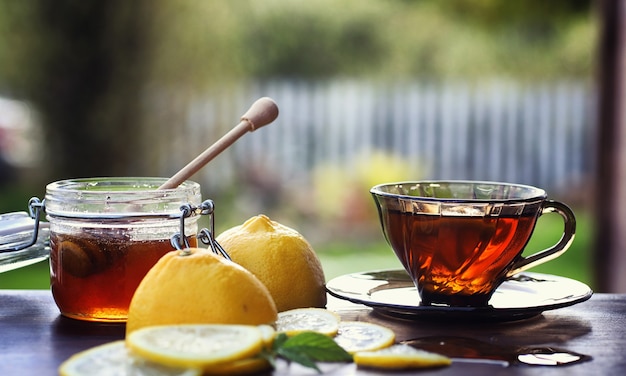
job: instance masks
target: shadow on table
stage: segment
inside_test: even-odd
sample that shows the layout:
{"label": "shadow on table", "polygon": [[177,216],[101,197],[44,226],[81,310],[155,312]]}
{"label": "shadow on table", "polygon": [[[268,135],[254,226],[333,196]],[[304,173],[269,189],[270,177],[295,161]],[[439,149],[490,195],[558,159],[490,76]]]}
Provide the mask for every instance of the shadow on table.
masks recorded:
{"label": "shadow on table", "polygon": [[[546,365],[567,365],[591,360],[590,356],[578,353],[559,347],[574,339],[590,333],[592,329],[590,322],[572,317],[539,315],[530,319],[508,322],[450,322],[450,320],[440,321],[394,321],[394,325],[406,328],[395,331],[404,337],[397,340],[418,348],[446,355],[453,358],[476,359],[488,359],[505,362],[509,365],[517,364]],[[371,311],[369,321],[389,325],[389,318]],[[408,324],[410,329],[406,330]]]}

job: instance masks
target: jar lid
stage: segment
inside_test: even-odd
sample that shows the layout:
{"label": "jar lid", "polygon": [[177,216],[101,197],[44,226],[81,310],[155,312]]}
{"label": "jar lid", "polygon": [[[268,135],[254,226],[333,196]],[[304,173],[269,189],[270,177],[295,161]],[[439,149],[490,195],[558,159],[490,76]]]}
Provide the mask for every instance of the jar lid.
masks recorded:
{"label": "jar lid", "polygon": [[201,201],[200,185],[196,182],[186,181],[176,188],[170,189],[157,189],[168,179],[149,177],[103,177],[101,178],[87,178],[63,180],[48,184],[46,188],[45,207],[47,215],[51,216],[88,219],[112,219],[146,217],[153,218],[157,217],[176,218],[181,217],[181,206],[186,204],[199,205]]}
{"label": "jar lid", "polygon": [[40,222],[37,241],[31,246],[33,239],[36,221],[25,212],[15,212],[0,215],[0,273],[26,266],[43,260],[47,258],[49,253],[48,248],[48,223]]}

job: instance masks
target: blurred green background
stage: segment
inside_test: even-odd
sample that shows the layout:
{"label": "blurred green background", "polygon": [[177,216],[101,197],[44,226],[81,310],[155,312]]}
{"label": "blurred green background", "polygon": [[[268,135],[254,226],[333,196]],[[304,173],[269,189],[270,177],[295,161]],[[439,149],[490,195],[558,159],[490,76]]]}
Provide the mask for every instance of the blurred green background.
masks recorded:
{"label": "blurred green background", "polygon": [[[147,176],[172,174],[183,165],[178,162],[201,152],[185,146],[163,147],[160,139],[177,142],[182,126],[191,116],[187,108],[208,95],[230,94],[242,87],[253,87],[281,80],[312,83],[325,83],[346,80],[385,82],[412,80],[429,83],[509,80],[533,87],[550,82],[582,82],[593,88],[598,27],[593,1],[401,0],[314,0],[240,0],[236,1],[198,0],[20,1],[0,0],[0,97],[21,105],[27,120],[14,120],[0,105],[0,212],[25,210],[28,197],[43,197],[47,182],[73,177],[92,176]],[[372,164],[353,182],[345,171],[329,166],[314,166],[309,173],[326,176],[286,194],[283,186],[298,187],[299,182],[274,181],[271,164],[262,181],[242,180],[233,167],[233,180],[218,187],[208,178],[206,192],[222,209],[216,223],[219,232],[261,211],[304,234],[319,252],[328,278],[350,272],[400,266],[383,240],[372,201],[365,196],[373,182],[424,176],[402,168],[404,160],[386,159],[382,164]],[[572,205],[578,217],[578,232],[572,248],[564,256],[534,270],[568,276],[593,285],[591,246],[594,224],[586,176],[576,176],[583,186],[571,186],[567,176],[561,186],[545,187],[552,197]],[[47,265],[43,263],[0,275],[0,288],[48,288]],[[535,249],[555,242],[562,227],[559,218],[542,218],[529,249]],[[363,193],[350,204],[354,214],[351,218],[333,211],[341,189],[347,185]],[[212,140],[224,131],[222,123],[205,130]],[[10,125],[20,121],[27,125],[18,139]],[[308,195],[325,196],[321,205],[310,202]],[[211,115],[209,107],[201,114]]]}

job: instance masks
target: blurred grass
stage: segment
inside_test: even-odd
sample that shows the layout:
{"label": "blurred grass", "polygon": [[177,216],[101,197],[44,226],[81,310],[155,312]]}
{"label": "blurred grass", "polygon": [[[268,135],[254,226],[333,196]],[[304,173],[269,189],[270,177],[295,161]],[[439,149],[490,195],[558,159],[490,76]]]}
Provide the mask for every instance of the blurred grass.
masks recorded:
{"label": "blurred grass", "polygon": [[[572,245],[567,252],[556,259],[549,261],[528,271],[545,273],[558,275],[578,280],[591,286],[593,282],[592,250],[593,234],[592,218],[588,213],[581,211],[575,211],[577,222],[576,236]],[[533,237],[529,243],[523,255],[528,255],[534,253],[539,250],[544,249],[558,242],[563,229],[562,219],[557,214],[553,213],[542,216],[539,221]]]}
{"label": "blurred grass", "polygon": [[[340,241],[324,244],[314,245],[321,260],[327,280],[343,274],[379,269],[401,268],[401,265],[383,238],[381,232],[380,241],[361,243]],[[563,256],[532,269],[532,271],[558,275],[578,280],[592,286],[593,272],[591,265],[591,257],[592,225],[590,215],[584,211],[576,211],[577,221],[577,232],[575,240],[570,249]],[[0,289],[49,289],[49,267],[46,261],[20,269],[0,274]],[[527,247],[526,255],[547,247],[557,242],[563,229],[562,221],[557,214],[546,214],[540,218],[532,238]]]}
{"label": "blurred grass", "polygon": [[49,265],[48,260],[19,269],[0,274],[0,289],[48,289],[50,285],[49,278]]}

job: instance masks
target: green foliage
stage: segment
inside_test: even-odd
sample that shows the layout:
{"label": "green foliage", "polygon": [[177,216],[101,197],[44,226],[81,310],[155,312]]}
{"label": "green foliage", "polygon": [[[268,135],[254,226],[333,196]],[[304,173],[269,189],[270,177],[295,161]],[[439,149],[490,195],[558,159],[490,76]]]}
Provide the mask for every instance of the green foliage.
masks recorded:
{"label": "green foliage", "polygon": [[39,62],[32,58],[32,51],[36,49],[45,50],[37,19],[36,10],[32,2],[14,1],[0,1],[0,94],[3,89],[10,88],[14,95],[20,97],[24,95],[23,87],[37,80],[40,70],[36,68]]}
{"label": "green foliage", "polygon": [[[552,76],[567,77],[589,77],[591,73],[597,25],[589,0],[579,0],[570,2],[469,0],[433,1],[323,0],[312,1],[242,0],[232,2],[187,0],[173,2],[161,0],[144,7],[142,40],[144,52],[141,71],[149,76],[149,81],[160,86],[204,88],[221,81],[268,77],[326,78],[361,75],[385,77],[415,75],[432,78],[497,76],[508,75],[541,79]],[[11,76],[27,80],[38,75],[37,66],[46,43],[63,43],[40,32],[39,23],[44,7],[34,2],[0,2],[0,42],[0,84],[19,84]],[[116,22],[123,23],[130,8],[121,7]],[[113,34],[124,27],[108,26]]]}
{"label": "green foliage", "polygon": [[566,6],[567,2],[466,0],[442,1],[405,2],[405,9],[399,12],[394,22],[387,25],[395,46],[392,50],[395,55],[395,72],[438,78],[470,78],[509,76],[526,79],[537,80],[560,77],[587,77],[591,74],[597,23],[590,12],[588,1],[578,2],[583,4],[577,7]]}
{"label": "green foliage", "polygon": [[[420,161],[413,160],[395,155],[381,150],[370,150],[357,155],[351,162],[353,167],[348,171],[344,168],[339,167],[330,162],[316,166],[312,172],[313,181],[312,188],[312,193],[316,200],[316,214],[321,218],[326,220],[333,219],[341,219],[347,222],[357,223],[374,219],[375,213],[373,202],[369,189],[375,185],[387,182],[418,180],[422,174]],[[332,195],[327,194],[334,191]]]}
{"label": "green foliage", "polygon": [[254,76],[265,77],[269,76],[298,77],[329,77],[347,73],[364,73],[383,63],[388,51],[389,45],[383,35],[383,25],[380,21],[385,14],[389,14],[389,7],[380,2],[374,3],[367,1],[345,1],[341,3],[326,1],[295,1],[285,2],[267,1],[254,9],[249,16],[250,21],[243,35],[242,44],[246,46],[247,53],[258,59],[245,59],[247,71]]}

